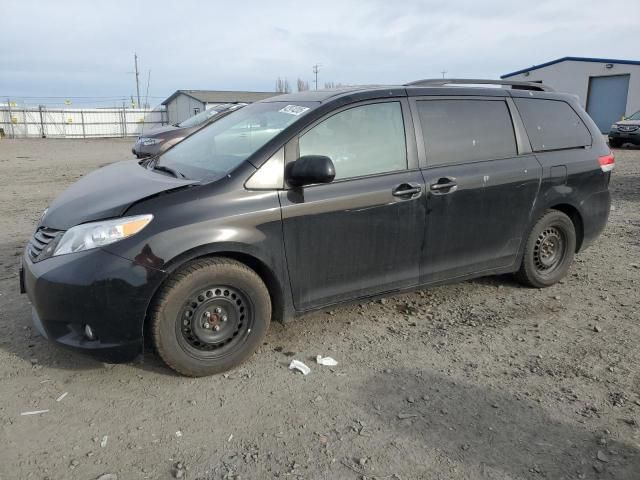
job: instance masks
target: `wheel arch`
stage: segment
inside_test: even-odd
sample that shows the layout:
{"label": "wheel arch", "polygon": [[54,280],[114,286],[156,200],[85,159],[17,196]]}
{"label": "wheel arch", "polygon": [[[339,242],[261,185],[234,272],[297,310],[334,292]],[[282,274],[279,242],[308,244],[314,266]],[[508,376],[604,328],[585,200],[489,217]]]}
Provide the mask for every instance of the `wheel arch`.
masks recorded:
{"label": "wheel arch", "polygon": [[164,268],[166,276],[155,289],[149,302],[143,323],[142,330],[143,338],[149,338],[149,317],[150,313],[159,293],[174,273],[186,264],[194,260],[211,257],[222,257],[232,259],[242,263],[256,272],[264,283],[269,293],[272,304],[272,320],[281,322],[285,320],[287,309],[286,293],[284,288],[285,282],[279,278],[277,272],[255,253],[247,251],[240,246],[224,245],[207,245],[184,252],[167,263]]}
{"label": "wheel arch", "polygon": [[584,225],[582,216],[579,210],[574,206],[568,203],[560,203],[552,205],[548,209],[556,210],[561,212],[568,216],[571,220],[574,226],[576,234],[576,248],[575,252],[578,253],[581,249],[583,243],[584,235]]}

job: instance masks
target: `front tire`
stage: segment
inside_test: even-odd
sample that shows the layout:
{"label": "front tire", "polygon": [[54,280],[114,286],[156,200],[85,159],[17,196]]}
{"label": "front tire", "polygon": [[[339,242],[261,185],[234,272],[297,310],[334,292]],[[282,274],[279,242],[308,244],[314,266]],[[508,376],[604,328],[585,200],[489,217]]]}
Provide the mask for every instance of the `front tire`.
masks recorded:
{"label": "front tire", "polygon": [[566,275],[573,260],[576,247],[576,233],[572,220],[565,214],[556,210],[548,210],[534,225],[527,240],[521,266],[515,277],[521,282],[529,287],[542,288],[547,287],[556,283]]}
{"label": "front tire", "polygon": [[258,275],[246,265],[228,258],[206,258],[192,261],[173,274],[162,288],[154,304],[150,317],[153,342],[159,355],[168,366],[182,375],[197,377],[219,373],[232,369],[247,360],[261,344],[267,332],[271,317],[271,302],[268,290]]}

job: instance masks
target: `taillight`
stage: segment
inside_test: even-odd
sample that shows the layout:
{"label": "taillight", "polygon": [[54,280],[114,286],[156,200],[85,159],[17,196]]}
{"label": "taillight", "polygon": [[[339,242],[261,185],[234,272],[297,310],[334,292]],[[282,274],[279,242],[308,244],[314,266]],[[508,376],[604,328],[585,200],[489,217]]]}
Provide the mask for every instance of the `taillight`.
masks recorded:
{"label": "taillight", "polygon": [[609,154],[602,156],[600,156],[598,160],[599,162],[600,167],[603,172],[610,172],[614,169],[615,163],[615,159],[613,154],[609,152]]}

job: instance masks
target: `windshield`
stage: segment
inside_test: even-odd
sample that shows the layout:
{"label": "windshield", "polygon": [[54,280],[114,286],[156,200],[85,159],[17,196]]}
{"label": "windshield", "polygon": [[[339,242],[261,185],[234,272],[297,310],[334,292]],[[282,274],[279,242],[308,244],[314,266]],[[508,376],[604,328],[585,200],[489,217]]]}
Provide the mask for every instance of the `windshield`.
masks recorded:
{"label": "windshield", "polygon": [[640,111],[638,111],[636,112],[630,116],[625,119],[629,120],[640,120]]}
{"label": "windshield", "polygon": [[208,109],[189,118],[177,124],[178,127],[184,128],[188,128],[200,125],[211,118],[217,114],[234,106],[234,104],[221,104],[219,105],[213,105]]}
{"label": "windshield", "polygon": [[298,102],[294,104],[283,102],[253,103],[235,111],[200,130],[161,155],[156,165],[167,167],[188,178],[212,181],[219,179],[238,166],[261,147],[292,123],[302,117],[318,104],[314,102]]}

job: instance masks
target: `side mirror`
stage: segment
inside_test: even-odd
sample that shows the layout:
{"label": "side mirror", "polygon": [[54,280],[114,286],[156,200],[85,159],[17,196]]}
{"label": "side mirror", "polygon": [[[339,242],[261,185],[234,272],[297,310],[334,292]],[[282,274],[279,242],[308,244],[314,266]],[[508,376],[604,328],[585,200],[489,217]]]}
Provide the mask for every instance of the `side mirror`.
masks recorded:
{"label": "side mirror", "polygon": [[312,184],[323,183],[329,183],[333,181],[335,177],[335,168],[333,162],[329,157],[320,155],[307,155],[299,158],[295,161],[287,165],[285,172],[285,178],[289,185],[295,187],[299,187]]}

